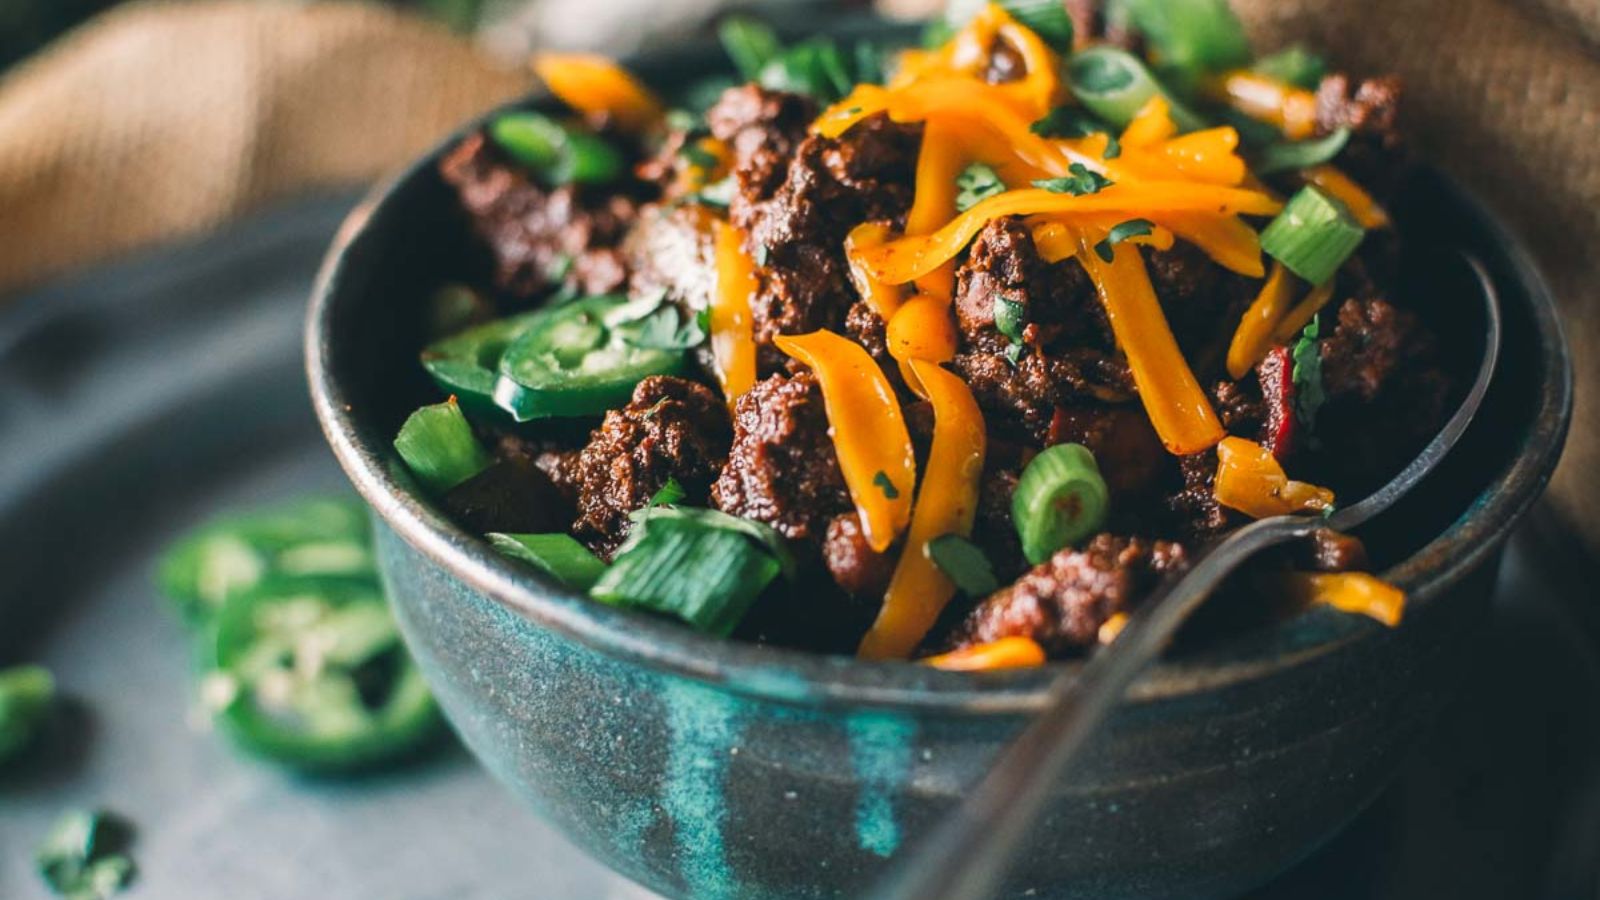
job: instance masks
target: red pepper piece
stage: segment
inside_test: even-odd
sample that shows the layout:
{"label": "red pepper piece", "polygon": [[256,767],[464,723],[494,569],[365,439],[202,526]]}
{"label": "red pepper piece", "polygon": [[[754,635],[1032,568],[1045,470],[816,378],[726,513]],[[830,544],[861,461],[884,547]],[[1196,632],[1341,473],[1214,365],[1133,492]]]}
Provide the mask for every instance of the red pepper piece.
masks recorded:
{"label": "red pepper piece", "polygon": [[1293,451],[1296,434],[1295,399],[1296,390],[1293,380],[1293,368],[1289,347],[1277,346],[1259,363],[1256,369],[1266,413],[1261,435],[1260,443],[1269,449],[1277,459],[1283,460]]}

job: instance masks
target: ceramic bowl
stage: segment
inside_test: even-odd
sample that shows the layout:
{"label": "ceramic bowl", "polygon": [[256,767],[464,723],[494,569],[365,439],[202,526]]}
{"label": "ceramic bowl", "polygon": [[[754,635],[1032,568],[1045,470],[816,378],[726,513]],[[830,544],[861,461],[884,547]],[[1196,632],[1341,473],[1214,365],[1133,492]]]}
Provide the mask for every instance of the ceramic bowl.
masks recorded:
{"label": "ceramic bowl", "polygon": [[[416,361],[429,289],[483,264],[450,191],[435,174],[436,150],[353,213],[331,252],[312,302],[306,345],[314,407],[338,460],[375,512],[380,563],[405,637],[460,737],[491,772],[585,849],[624,874],[672,898],[856,897],[893,855],[947,813],[1039,703],[1053,670],[968,675],[712,640],[671,623],[590,602],[500,555],[457,527],[395,472],[390,441],[407,412],[434,396]],[[1541,491],[1557,461],[1571,413],[1568,356],[1547,290],[1520,249],[1470,197],[1437,175],[1422,173],[1408,186],[1399,219],[1409,234],[1472,251],[1486,264],[1501,292],[1506,321],[1504,364],[1469,437],[1426,484],[1364,534],[1392,581],[1408,590],[1412,605],[1398,630],[1321,609],[1209,643],[1147,672],[1106,726],[1084,764],[1058,785],[1007,890],[1017,897],[1143,898],[1228,896],[1272,877],[1330,837],[1378,793],[1475,653],[1504,541]],[[635,60],[632,67],[652,84],[680,84],[723,67],[715,50],[689,48]]]}

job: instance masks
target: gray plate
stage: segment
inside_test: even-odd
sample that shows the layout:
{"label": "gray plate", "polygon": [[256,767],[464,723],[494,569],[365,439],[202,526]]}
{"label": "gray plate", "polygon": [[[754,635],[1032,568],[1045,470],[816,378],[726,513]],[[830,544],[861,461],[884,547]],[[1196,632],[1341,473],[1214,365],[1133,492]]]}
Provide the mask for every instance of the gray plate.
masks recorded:
{"label": "gray plate", "polygon": [[[149,584],[154,556],[178,533],[220,511],[344,485],[310,416],[298,360],[301,317],[312,274],[350,198],[339,196],[279,209],[209,241],[112,266],[9,303],[0,319],[0,663],[39,660],[55,670],[71,703],[36,752],[0,777],[0,898],[43,897],[29,857],[58,812],[74,806],[109,807],[136,822],[137,898],[538,898],[542,900],[642,900],[650,895],[598,867],[511,800],[457,748],[397,772],[354,780],[306,780],[236,757],[192,715],[187,642]],[[1581,608],[1563,601],[1583,594],[1572,571],[1533,554],[1525,535],[1513,547],[1497,612],[1506,641],[1399,783],[1347,833],[1257,898],[1435,897],[1502,898],[1556,895],[1592,877],[1594,759],[1600,759],[1600,667]]]}

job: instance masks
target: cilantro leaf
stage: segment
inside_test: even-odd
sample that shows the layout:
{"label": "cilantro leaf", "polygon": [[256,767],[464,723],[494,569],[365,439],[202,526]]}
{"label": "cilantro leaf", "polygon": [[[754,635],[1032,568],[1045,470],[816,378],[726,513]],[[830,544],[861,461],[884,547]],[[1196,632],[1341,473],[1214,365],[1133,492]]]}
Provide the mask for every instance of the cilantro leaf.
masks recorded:
{"label": "cilantro leaf", "polygon": [[1094,194],[1115,183],[1099,173],[1089,169],[1081,163],[1074,162],[1069,165],[1070,176],[1037,180],[1032,183],[1036,187],[1056,193],[1063,193],[1079,196]]}
{"label": "cilantro leaf", "polygon": [[1308,428],[1313,426],[1318,412],[1326,399],[1322,378],[1322,362],[1318,338],[1320,333],[1320,316],[1316,316],[1307,324],[1291,350],[1293,365],[1291,374],[1296,390],[1298,416]]}
{"label": "cilantro leaf", "polygon": [[674,304],[666,302],[663,294],[654,307],[636,317],[631,317],[617,326],[620,337],[626,344],[640,349],[683,350],[697,346],[705,341],[707,335],[700,316],[685,313]]}
{"label": "cilantro leaf", "polygon": [[1006,188],[993,167],[980,163],[974,163],[966,168],[957,178],[958,194],[956,198],[957,211],[965,212],[983,200],[1004,192]]}
{"label": "cilantro leaf", "polygon": [[1025,326],[1026,306],[1001,294],[994,297],[993,314],[996,329],[1003,335],[1015,342],[1022,340]]}
{"label": "cilantro leaf", "polygon": [[1111,228],[1106,238],[1096,244],[1094,248],[1097,255],[1108,264],[1114,260],[1114,246],[1134,237],[1151,235],[1154,226],[1149,220],[1140,218],[1125,221]]}
{"label": "cilantro leaf", "polygon": [[872,483],[881,490],[886,499],[895,500],[900,496],[900,492],[886,473],[880,470],[873,477]]}
{"label": "cilantro leaf", "polygon": [[956,534],[946,534],[927,542],[924,546],[924,553],[962,592],[971,597],[986,596],[999,588],[999,582],[988,559],[983,550],[966,538]]}

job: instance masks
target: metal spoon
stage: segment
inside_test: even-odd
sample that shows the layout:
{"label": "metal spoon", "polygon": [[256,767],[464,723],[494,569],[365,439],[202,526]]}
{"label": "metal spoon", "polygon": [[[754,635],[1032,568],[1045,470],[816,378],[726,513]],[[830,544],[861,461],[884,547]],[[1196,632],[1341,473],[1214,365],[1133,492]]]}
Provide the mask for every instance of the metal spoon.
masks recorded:
{"label": "metal spoon", "polygon": [[1461,438],[1485,396],[1497,362],[1501,340],[1501,317],[1497,293],[1487,272],[1476,259],[1462,255],[1482,289],[1486,330],[1483,356],[1472,389],[1436,437],[1393,479],[1359,503],[1340,509],[1330,517],[1286,516],[1261,519],[1235,531],[1203,553],[1187,574],[1159,589],[1136,608],[1114,642],[1096,652],[1076,674],[1065,672],[1050,685],[1048,705],[1002,755],[949,819],[901,860],[869,895],[877,900],[981,900],[994,894],[1054,785],[1139,673],[1158,658],[1187,619],[1227,575],[1261,549],[1307,537],[1320,528],[1349,531],[1389,508],[1427,475]]}

